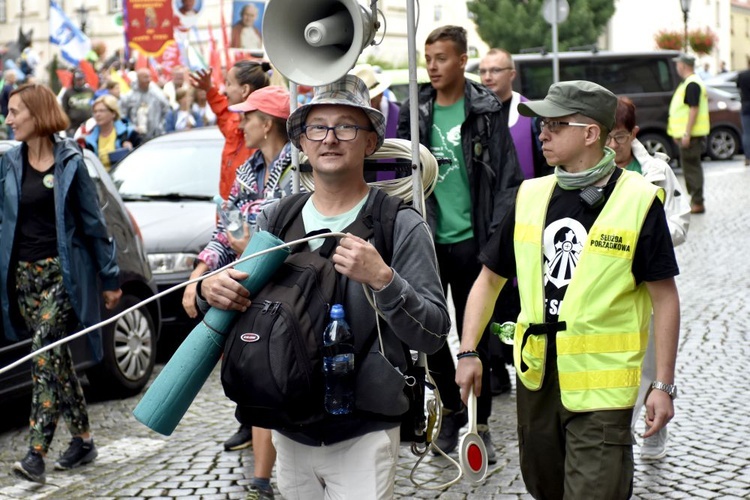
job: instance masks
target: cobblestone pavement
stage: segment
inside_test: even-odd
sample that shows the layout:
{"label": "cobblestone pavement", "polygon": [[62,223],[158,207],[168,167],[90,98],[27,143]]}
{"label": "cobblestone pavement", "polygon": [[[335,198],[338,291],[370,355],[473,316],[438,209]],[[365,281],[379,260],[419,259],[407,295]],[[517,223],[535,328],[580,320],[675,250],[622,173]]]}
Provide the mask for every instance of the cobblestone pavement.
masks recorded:
{"label": "cobblestone pavement", "polygon": [[[744,321],[750,316],[748,269],[744,251],[750,242],[747,214],[750,210],[750,171],[738,161],[706,163],[706,215],[693,217],[687,243],[677,249],[682,274],[678,279],[682,305],[682,326],[677,381],[682,392],[676,403],[677,414],[670,426],[671,435],[668,456],[655,463],[642,462],[636,457],[635,499],[680,498],[750,498],[750,392],[747,387],[750,341]],[[91,404],[91,418],[100,457],[91,465],[69,472],[51,471],[53,460],[48,460],[48,483],[41,488],[16,480],[9,474],[11,464],[25,453],[27,430],[21,427],[0,432],[0,499],[188,498],[221,499],[243,498],[252,467],[251,451],[225,452],[221,443],[236,430],[232,405],[225,399],[215,371],[172,437],[159,436],[134,420],[131,412],[140,397]],[[495,397],[491,428],[499,459],[484,484],[474,487],[463,480],[443,491],[416,488],[408,478],[417,459],[402,446],[396,489],[396,498],[483,499],[529,499],[520,475],[516,442],[515,398],[513,393]],[[457,470],[444,458],[427,457],[414,474],[416,481],[434,486],[454,479]],[[60,428],[49,457],[56,457],[67,444],[67,430]],[[25,406],[14,408],[4,403],[2,411],[28,411]]]}

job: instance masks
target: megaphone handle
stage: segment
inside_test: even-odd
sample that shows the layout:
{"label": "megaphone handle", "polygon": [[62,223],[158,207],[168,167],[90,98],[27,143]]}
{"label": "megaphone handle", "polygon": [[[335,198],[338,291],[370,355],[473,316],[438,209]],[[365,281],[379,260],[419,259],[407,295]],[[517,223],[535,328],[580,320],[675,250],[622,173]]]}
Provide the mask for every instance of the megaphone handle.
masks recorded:
{"label": "megaphone handle", "polygon": [[477,406],[476,396],[474,393],[473,386],[471,386],[469,390],[468,402],[467,406],[468,412],[468,418],[469,426],[468,433],[477,433],[476,414],[476,404]]}

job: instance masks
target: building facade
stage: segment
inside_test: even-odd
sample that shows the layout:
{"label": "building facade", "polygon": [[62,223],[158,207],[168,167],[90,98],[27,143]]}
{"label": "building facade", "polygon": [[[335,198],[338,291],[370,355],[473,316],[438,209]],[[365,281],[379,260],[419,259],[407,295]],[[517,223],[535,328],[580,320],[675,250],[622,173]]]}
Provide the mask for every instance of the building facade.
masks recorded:
{"label": "building facade", "polygon": [[[729,69],[745,69],[750,57],[750,0],[692,0],[688,17],[688,30],[710,28],[718,35],[718,43],[712,54],[702,57],[700,63],[708,63],[711,72],[716,72],[724,61]],[[615,0],[616,11],[599,41],[600,48],[610,50],[657,50],[653,35],[662,29],[682,32],[684,27],[680,0]],[[19,26],[25,31],[33,29],[34,48],[40,55],[43,65],[60,50],[49,42],[49,0],[0,0],[0,44],[16,40]],[[92,40],[105,42],[109,54],[124,46],[123,28],[118,22],[124,0],[59,0],[64,10],[73,21],[85,26],[85,31]],[[366,48],[361,58],[388,67],[406,67],[408,61],[406,12],[407,0],[379,0],[378,7],[385,19],[376,38],[376,45]],[[434,28],[447,24],[455,24],[467,28],[470,57],[482,56],[489,48],[478,35],[465,2],[452,0],[420,0],[417,9],[419,15],[416,37],[417,60],[423,64],[424,39]],[[220,22],[222,4],[227,22],[231,24],[232,0],[201,0],[197,29],[191,32],[192,42],[199,50],[205,50],[208,44],[208,25],[212,26],[215,37],[221,45]],[[369,4],[369,0],[359,0],[364,4]]]}

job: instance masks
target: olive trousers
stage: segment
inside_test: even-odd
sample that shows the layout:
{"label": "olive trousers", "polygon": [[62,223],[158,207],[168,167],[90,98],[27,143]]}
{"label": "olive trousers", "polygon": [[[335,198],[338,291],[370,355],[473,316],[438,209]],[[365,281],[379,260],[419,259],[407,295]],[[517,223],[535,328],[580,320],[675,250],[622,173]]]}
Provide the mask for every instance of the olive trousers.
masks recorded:
{"label": "olive trousers", "polygon": [[535,498],[541,500],[567,499],[610,500],[627,499],[632,495],[634,467],[633,456],[633,438],[631,428],[632,409],[572,412],[563,407],[561,400],[559,382],[555,355],[548,352],[543,383],[539,391],[530,391],[517,379],[517,398],[518,430],[521,471],[528,491]]}

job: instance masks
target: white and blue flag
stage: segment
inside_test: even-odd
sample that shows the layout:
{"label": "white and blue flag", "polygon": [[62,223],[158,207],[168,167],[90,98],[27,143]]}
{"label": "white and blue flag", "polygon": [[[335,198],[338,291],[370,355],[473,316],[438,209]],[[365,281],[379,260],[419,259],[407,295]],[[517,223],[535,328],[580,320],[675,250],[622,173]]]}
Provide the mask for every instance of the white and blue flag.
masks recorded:
{"label": "white and blue flag", "polygon": [[53,0],[50,0],[50,42],[59,46],[61,50],[63,58],[72,64],[77,65],[88,53],[91,49],[91,41],[71,20],[63,11],[59,3]]}

